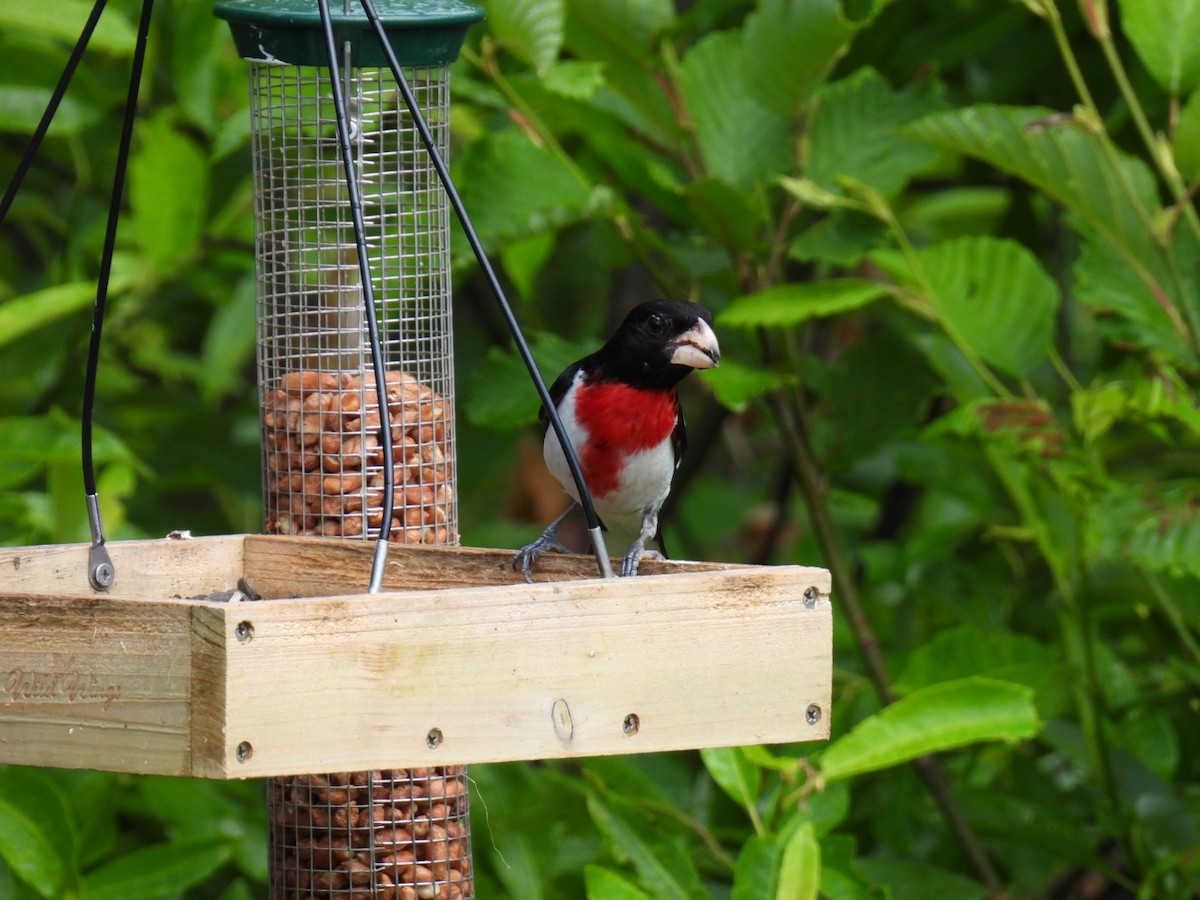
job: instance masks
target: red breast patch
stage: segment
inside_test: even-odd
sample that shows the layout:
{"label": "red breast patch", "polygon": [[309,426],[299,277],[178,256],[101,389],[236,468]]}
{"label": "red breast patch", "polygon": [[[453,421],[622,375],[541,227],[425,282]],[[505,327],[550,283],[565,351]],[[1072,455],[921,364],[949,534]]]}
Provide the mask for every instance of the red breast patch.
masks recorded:
{"label": "red breast patch", "polygon": [[637,389],[624,384],[600,382],[592,385],[580,384],[576,390],[575,413],[578,422],[588,432],[588,440],[581,453],[580,461],[585,479],[594,494],[601,497],[618,487],[625,458],[632,454],[656,446],[669,438],[676,425],[677,403],[674,391],[654,391]]}

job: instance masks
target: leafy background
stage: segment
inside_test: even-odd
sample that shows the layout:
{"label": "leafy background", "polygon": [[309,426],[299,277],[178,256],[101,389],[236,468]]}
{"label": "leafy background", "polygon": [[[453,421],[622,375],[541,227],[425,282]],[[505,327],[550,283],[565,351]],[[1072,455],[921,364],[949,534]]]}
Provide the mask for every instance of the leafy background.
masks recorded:
{"label": "leafy background", "polygon": [[[693,445],[667,509],[666,536],[679,555],[736,561],[824,564],[835,574],[836,684],[831,743],[474,768],[474,849],[481,897],[706,898],[1190,897],[1200,891],[1200,591],[1197,374],[1200,339],[1200,4],[1186,0],[694,0],[492,0],[453,72],[454,175],[548,374],[597,341],[632,302],[662,293],[701,301],[715,311],[726,363],[685,392]],[[106,524],[115,538],[259,529],[257,424],[253,386],[252,225],[244,68],[207,3],[160,0],[156,12],[101,366],[97,456]],[[114,0],[0,241],[0,538],[9,545],[85,539],[77,444],[82,362],[136,11],[132,0]],[[0,897],[251,897],[265,894],[264,810],[260,786],[11,768],[0,770]],[[464,243],[455,237],[463,542],[516,547],[559,509],[562,494],[542,476],[530,425],[537,409]],[[12,172],[89,7],[81,0],[0,5],[0,173]]]}

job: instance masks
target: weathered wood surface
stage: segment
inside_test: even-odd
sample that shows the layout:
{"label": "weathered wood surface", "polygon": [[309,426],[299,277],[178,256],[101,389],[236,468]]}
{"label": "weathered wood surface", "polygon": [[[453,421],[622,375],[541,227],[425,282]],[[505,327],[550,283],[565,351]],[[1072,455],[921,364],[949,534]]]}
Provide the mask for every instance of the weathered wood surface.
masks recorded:
{"label": "weathered wood surface", "polygon": [[[382,594],[363,594],[372,547],[360,541],[233,536],[192,541],[127,542],[109,545],[118,576],[111,595],[95,594],[86,586],[86,547],[0,549],[0,570],[19,574],[0,594],[0,762],[228,777],[602,754],[817,739],[828,737],[832,647],[828,573],[821,569],[654,563],[645,570],[667,573],[601,582],[589,557],[548,557],[538,577],[555,580],[527,586],[509,566],[509,551],[395,548]],[[232,588],[241,576],[268,599],[236,603],[178,599]],[[823,710],[819,722],[809,726],[804,711],[814,703]],[[819,593],[815,603],[802,599],[810,586]],[[624,723],[636,715],[636,733]]]}
{"label": "weathered wood surface", "polygon": [[193,768],[191,757],[191,698],[197,679],[192,663],[192,608],[184,602],[165,603],[98,598],[27,595],[0,597],[0,762],[164,774],[189,774]]}
{"label": "weathered wood surface", "polygon": [[[108,595],[154,599],[186,597],[232,589],[243,570],[243,535],[176,540],[170,539],[108,542],[106,547],[113,561],[116,579]],[[4,595],[26,593],[105,596],[92,591],[87,578],[88,544],[66,544],[8,548],[0,548],[0,592]]]}

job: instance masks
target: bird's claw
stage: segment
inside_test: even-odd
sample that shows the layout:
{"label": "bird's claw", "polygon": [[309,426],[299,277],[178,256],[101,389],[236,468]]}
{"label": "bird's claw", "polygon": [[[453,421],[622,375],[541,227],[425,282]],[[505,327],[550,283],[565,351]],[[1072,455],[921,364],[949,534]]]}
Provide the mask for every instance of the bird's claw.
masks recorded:
{"label": "bird's claw", "polygon": [[639,564],[642,559],[661,559],[665,558],[661,553],[655,550],[647,550],[642,546],[635,543],[622,559],[621,577],[633,577],[637,575]]}
{"label": "bird's claw", "polygon": [[520,571],[527,583],[532,584],[532,566],[542,554],[548,551],[566,553],[571,551],[552,534],[543,533],[537,540],[517,550],[513,557],[512,566],[515,571]]}

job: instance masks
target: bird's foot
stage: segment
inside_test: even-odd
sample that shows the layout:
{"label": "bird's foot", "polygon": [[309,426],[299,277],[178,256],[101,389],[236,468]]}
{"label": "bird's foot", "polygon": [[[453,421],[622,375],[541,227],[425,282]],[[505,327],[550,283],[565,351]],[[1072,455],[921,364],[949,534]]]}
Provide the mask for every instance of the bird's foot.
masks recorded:
{"label": "bird's foot", "polygon": [[665,559],[661,553],[653,549],[647,550],[641,542],[635,542],[630,548],[622,560],[621,577],[632,577],[637,575],[639,564],[642,559]]}
{"label": "bird's foot", "polygon": [[532,584],[532,567],[539,557],[547,551],[567,553],[571,550],[560,542],[552,531],[547,530],[537,540],[519,549],[514,555],[512,565],[514,570],[521,572],[526,582]]}

